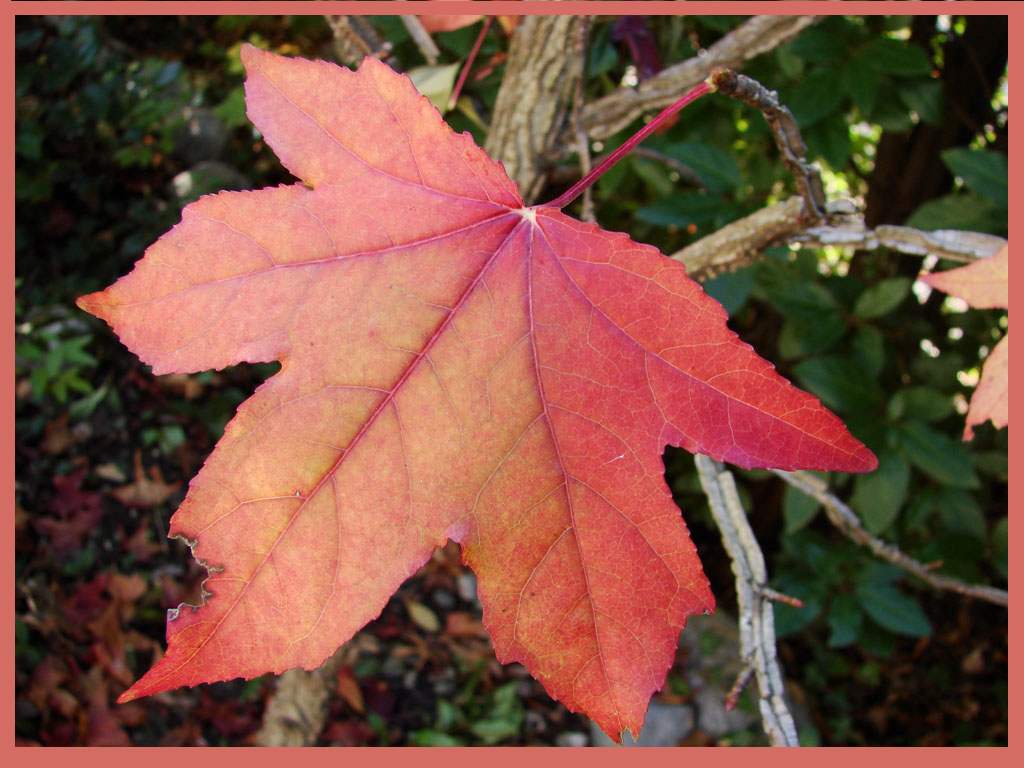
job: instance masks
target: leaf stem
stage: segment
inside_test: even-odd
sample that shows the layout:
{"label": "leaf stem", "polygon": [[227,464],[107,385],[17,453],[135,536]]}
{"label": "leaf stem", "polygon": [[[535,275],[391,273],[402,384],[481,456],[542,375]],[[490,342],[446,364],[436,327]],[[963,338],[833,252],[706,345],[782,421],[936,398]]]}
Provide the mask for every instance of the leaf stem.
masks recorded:
{"label": "leaf stem", "polygon": [[473,46],[464,62],[456,83],[449,98],[448,109],[450,110],[454,108],[473,64],[493,20],[494,16],[485,16],[482,26],[475,41]]}
{"label": "leaf stem", "polygon": [[654,132],[685,107],[702,96],[716,89],[710,82],[704,81],[693,88],[671,105],[666,108],[641,129],[606,157],[603,161],[557,198],[540,206],[562,209],[573,201],[622,158],[647,137]]}

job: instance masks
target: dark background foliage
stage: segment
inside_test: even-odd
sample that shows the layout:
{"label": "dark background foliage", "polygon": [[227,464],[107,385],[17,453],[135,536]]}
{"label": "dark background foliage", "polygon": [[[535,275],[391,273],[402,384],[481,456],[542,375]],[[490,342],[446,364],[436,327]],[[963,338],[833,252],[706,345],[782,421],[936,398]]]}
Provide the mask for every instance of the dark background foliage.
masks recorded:
{"label": "dark background foliage", "polygon": [[[209,191],[284,183],[289,177],[245,118],[238,47],[246,41],[286,54],[333,59],[331,31],[322,17],[19,17],[17,25],[16,541],[17,735],[23,744],[244,744],[258,728],[274,679],[201,686],[118,707],[111,702],[161,651],[166,609],[197,599],[203,572],[181,543],[166,541],[167,519],[236,407],[274,366],[155,378],[104,326],[74,308],[74,299],[126,273],[148,245],[178,220],[182,206]],[[775,249],[756,265],[705,284],[729,309],[732,327],[789,377],[822,398],[881,458],[877,474],[828,478],[873,532],[954,576],[1005,587],[1007,570],[1007,433],[984,426],[971,444],[959,441],[965,408],[984,356],[1006,327],[1006,312],[976,311],[913,285],[922,259],[894,253]],[[1007,623],[1005,610],[931,590],[852,545],[831,528],[815,504],[764,472],[739,472],[739,480],[776,587],[805,600],[805,609],[776,608],[781,653],[804,742],[830,744],[1001,744],[1007,741]],[[1007,233],[1007,30],[1005,17],[829,17],[745,68],[791,106],[831,194],[863,200],[868,222]],[[320,744],[586,744],[590,726],[551,701],[521,668],[498,666],[481,629],[472,584],[451,545],[404,586],[381,615],[349,644]],[[793,191],[761,116],[725,98],[706,98],[645,145],[664,157],[631,155],[601,180],[594,190],[598,222],[670,252]],[[587,52],[585,96],[594,100],[628,79],[692,56],[742,22],[740,16],[595,20]],[[735,609],[731,572],[686,453],[669,450],[666,475],[694,535],[723,613]],[[494,24],[450,123],[483,141],[503,69],[508,34]],[[712,655],[720,638],[695,626],[657,702],[680,713],[701,696],[688,670]],[[700,719],[685,743],[764,743],[758,724],[750,715],[719,732]],[[370,19],[405,70],[422,65],[422,57],[397,18]],[[480,27],[435,34],[443,65],[464,60]],[[554,169],[545,198],[553,197],[579,173],[574,160]],[[599,155],[623,141],[637,125],[592,148]]]}

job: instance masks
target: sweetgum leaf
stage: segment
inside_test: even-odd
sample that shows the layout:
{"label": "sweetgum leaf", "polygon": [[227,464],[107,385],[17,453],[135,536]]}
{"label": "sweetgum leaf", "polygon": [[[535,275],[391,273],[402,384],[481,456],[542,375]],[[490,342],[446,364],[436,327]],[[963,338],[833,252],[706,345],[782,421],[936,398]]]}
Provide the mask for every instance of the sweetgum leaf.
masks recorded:
{"label": "sweetgum leaf", "polygon": [[184,685],[317,666],[380,611],[397,587],[450,538],[462,543],[464,559],[477,574],[485,624],[501,662],[521,661],[559,701],[594,718],[611,737],[639,731],[650,696],[663,685],[686,617],[715,605],[694,547],[663,478],[662,452],[667,443],[745,466],[866,471],[877,461],[819,401],[789,384],[726,327],[726,313],[673,261],[625,236],[571,219],[552,207],[525,208],[513,181],[464,134],[456,136],[409,80],[370,58],[355,73],[324,62],[291,60],[245,47],[247,114],[300,184],[204,197],[184,210],[182,221],[152,246],[130,274],[78,304],[109,323],[124,342],[160,375],[278,359],[283,366],[240,407],[171,521],[171,535],[184,538],[211,571],[201,607],[182,606],[168,617],[168,652],[120,698],[125,701]]}

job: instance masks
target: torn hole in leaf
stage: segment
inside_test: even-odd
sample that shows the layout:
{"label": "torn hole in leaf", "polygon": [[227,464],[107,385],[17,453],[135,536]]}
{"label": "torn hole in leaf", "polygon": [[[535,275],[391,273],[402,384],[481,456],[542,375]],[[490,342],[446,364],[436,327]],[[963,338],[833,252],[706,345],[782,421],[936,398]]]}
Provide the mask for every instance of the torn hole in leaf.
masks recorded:
{"label": "torn hole in leaf", "polygon": [[210,577],[217,573],[223,572],[223,566],[211,564],[196,555],[195,549],[198,544],[198,539],[192,540],[182,534],[177,534],[167,537],[173,540],[180,540],[188,546],[193,560],[207,572],[200,584],[199,604],[184,602],[179,603],[177,607],[167,609],[167,619],[168,623],[175,621],[184,608],[189,608],[194,612],[200,610],[214,593],[206,588],[206,584]]}

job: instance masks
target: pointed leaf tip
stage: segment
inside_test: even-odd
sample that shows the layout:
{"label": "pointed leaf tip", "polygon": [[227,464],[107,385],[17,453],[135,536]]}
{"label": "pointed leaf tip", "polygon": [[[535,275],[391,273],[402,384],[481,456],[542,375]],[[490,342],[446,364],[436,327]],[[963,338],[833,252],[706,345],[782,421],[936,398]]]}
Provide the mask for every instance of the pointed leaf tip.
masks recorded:
{"label": "pointed leaf tip", "polygon": [[250,64],[265,56],[271,55],[251,43],[246,42],[241,45],[239,51],[240,58],[244,66],[248,69]]}
{"label": "pointed leaf tip", "polygon": [[117,697],[116,702],[118,704],[125,704],[134,700],[138,697],[130,692],[135,688],[133,686]]}

